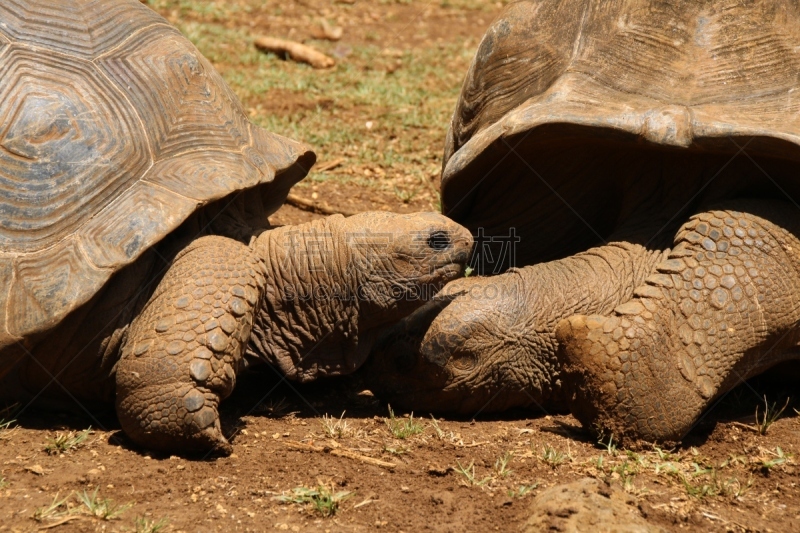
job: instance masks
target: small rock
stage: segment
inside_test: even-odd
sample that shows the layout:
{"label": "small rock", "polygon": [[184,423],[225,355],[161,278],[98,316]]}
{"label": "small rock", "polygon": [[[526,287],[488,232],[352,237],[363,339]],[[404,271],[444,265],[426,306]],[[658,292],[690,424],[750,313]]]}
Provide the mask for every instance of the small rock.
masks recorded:
{"label": "small rock", "polygon": [[333,56],[340,59],[344,58],[348,56],[352,53],[352,48],[346,45],[338,44],[332,52]]}
{"label": "small rock", "polygon": [[578,533],[588,531],[612,531],[620,533],[659,533],[663,531],[660,527],[647,523],[641,515],[634,498],[620,489],[591,478],[585,478],[575,482],[556,485],[541,492],[532,502],[530,508],[530,517],[523,528],[524,533],[532,533],[542,531],[560,531],[568,533]]}
{"label": "small rock", "polygon": [[24,469],[34,474],[39,475],[43,475],[46,473],[45,472],[41,465],[37,464],[33,465],[27,466]]}
{"label": "small rock", "polygon": [[453,471],[453,467],[449,466],[445,468],[435,464],[430,464],[427,469],[427,473],[430,475],[439,476],[444,476]]}

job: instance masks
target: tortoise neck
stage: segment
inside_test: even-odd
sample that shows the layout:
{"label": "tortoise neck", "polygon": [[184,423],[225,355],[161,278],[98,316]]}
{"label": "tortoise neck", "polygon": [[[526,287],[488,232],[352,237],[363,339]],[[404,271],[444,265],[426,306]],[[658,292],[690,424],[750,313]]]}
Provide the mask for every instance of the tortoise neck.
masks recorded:
{"label": "tortoise neck", "polygon": [[358,300],[356,296],[357,282],[348,272],[349,254],[341,226],[342,217],[334,216],[300,225],[280,227],[262,233],[255,241],[255,249],[266,265],[268,274],[262,297],[261,307],[254,321],[251,348],[253,354],[277,366],[291,379],[306,381],[325,375],[336,375],[353,370],[347,356],[358,341]]}

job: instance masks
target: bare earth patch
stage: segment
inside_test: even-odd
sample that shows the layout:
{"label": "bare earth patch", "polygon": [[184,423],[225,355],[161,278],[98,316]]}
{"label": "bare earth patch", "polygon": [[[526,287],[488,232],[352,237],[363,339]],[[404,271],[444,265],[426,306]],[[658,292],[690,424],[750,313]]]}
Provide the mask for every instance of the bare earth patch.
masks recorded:
{"label": "bare earth patch", "polygon": [[[482,416],[473,421],[394,413],[348,379],[301,387],[282,382],[270,368],[250,374],[223,407],[223,425],[233,437],[234,454],[226,458],[205,457],[179,458],[149,453],[131,446],[118,429],[112,415],[88,417],[27,412],[0,435],[0,531],[28,531],[57,524],[58,531],[153,531],[145,526],[161,525],[160,531],[409,531],[518,531],[531,517],[531,505],[547,488],[588,477],[598,480],[601,493],[616,494],[617,508],[626,501],[632,513],[667,531],[796,531],[800,526],[800,494],[795,457],[800,447],[800,423],[796,416],[781,418],[760,435],[752,415],[742,421],[706,422],[678,449],[620,450],[611,442],[591,442],[571,416],[515,411],[498,418]],[[88,437],[74,445],[53,451],[49,447],[59,435],[79,435],[91,426]],[[81,499],[88,497],[96,502],[94,512]],[[555,506],[550,495],[545,510]]]}
{"label": "bare earth patch", "polygon": [[[152,454],[132,446],[120,432],[113,413],[53,414],[16,406],[0,411],[0,531],[370,531],[519,531],[532,519],[531,504],[549,488],[588,477],[597,479],[595,500],[606,494],[649,525],[669,531],[800,531],[800,492],[797,461],[800,450],[797,379],[784,386],[762,379],[742,386],[720,401],[678,449],[621,450],[609,435],[599,443],[589,438],[570,415],[517,410],[496,418],[476,413],[475,420],[393,412],[350,378],[304,386],[287,383],[267,367],[244,378],[222,408],[223,425],[234,446],[233,456],[181,458]],[[443,141],[463,77],[480,38],[500,5],[476,0],[358,0],[285,2],[253,0],[149,0],[149,4],[182,30],[218,68],[245,104],[253,120],[270,130],[311,143],[321,157],[316,171],[293,191],[304,199],[345,211],[381,209],[403,212],[438,209],[438,179]],[[253,39],[265,35],[305,42],[336,58],[337,66],[321,71],[255,51]],[[546,504],[530,525],[566,523],[548,491]],[[271,220],[278,224],[301,222],[320,215],[286,205]],[[323,18],[329,26],[343,28],[339,41],[319,39]],[[774,423],[764,423],[764,393],[774,416],[789,396],[793,399]]]}

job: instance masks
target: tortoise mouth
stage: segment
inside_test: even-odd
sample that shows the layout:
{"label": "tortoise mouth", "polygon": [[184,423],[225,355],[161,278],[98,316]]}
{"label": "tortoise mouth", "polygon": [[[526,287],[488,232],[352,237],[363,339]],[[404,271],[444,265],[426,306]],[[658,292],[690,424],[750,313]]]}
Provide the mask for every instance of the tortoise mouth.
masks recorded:
{"label": "tortoise mouth", "polygon": [[470,264],[479,274],[497,274],[513,266],[523,266],[565,257],[604,242],[644,204],[650,212],[663,214],[664,220],[685,218],[701,206],[717,201],[739,197],[785,197],[799,193],[800,147],[787,141],[769,137],[734,137],[697,139],[688,148],[647,143],[636,135],[612,129],[565,124],[548,124],[508,137],[498,138],[475,154],[470,140],[447,162],[442,180],[443,213],[468,228],[477,238]]}

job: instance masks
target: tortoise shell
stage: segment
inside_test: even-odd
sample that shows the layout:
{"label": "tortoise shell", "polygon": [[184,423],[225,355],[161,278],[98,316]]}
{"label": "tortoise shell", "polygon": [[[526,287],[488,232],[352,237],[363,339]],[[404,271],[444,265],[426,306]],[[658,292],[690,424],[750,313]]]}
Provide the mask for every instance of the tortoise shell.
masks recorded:
{"label": "tortoise shell", "polygon": [[695,185],[698,191],[719,172],[730,173],[748,164],[755,175],[764,170],[777,189],[797,186],[800,137],[800,4],[792,0],[659,1],[655,0],[521,0],[508,5],[485,34],[465,80],[446,141],[441,190],[443,212],[472,230],[499,237],[515,227],[523,249],[515,264],[528,264],[570,254],[604,239],[627,207],[619,201],[629,183],[608,176],[613,171],[630,172],[631,164],[652,165],[656,158],[637,155],[645,152],[665,154],[659,161],[681,161],[689,166],[706,165],[707,170]]}
{"label": "tortoise shell", "polygon": [[90,299],[116,271],[129,264],[204,205],[249,187],[269,187],[270,213],[282,204],[290,187],[305,175],[315,159],[307,146],[270,133],[251,124],[236,96],[198,50],[166,21],[138,0],[3,0],[0,9],[0,167],[0,348],[57,325],[69,312]]}

